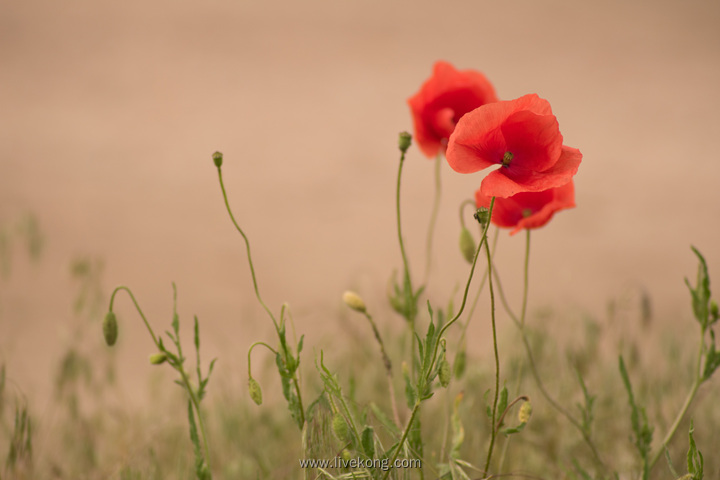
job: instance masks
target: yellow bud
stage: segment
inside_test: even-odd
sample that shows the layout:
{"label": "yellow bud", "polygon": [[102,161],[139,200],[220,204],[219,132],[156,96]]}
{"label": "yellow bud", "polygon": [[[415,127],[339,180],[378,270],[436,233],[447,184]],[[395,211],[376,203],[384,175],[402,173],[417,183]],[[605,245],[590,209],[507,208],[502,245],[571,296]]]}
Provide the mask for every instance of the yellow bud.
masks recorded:
{"label": "yellow bud", "polygon": [[258,382],[251,377],[248,380],[249,392],[251,399],[258,405],[262,405],[262,391],[260,386]]}
{"label": "yellow bud", "polygon": [[113,346],[116,342],[118,334],[118,326],[116,317],[114,313],[111,311],[106,314],[106,315],[103,321],[103,333],[107,346]]}
{"label": "yellow bud", "polygon": [[356,311],[362,313],[366,313],[366,306],[363,300],[360,296],[355,293],[351,291],[346,291],[343,295],[343,300],[347,306]]}
{"label": "yellow bud", "polygon": [[518,413],[518,420],[522,423],[527,423],[532,415],[532,407],[529,400],[523,403]]}
{"label": "yellow bud", "polygon": [[152,365],[159,365],[163,363],[167,360],[167,356],[165,353],[159,352],[149,356],[149,360]]}

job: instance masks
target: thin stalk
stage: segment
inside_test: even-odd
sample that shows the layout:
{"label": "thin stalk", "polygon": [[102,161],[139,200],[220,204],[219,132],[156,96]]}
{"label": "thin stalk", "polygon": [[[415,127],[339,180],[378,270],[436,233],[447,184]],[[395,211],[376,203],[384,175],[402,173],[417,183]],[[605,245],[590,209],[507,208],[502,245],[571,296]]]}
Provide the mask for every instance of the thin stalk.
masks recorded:
{"label": "thin stalk", "polygon": [[658,461],[676,432],[679,426],[695,396],[702,382],[702,375],[701,371],[702,359],[704,351],[704,346],[705,330],[703,329],[701,334],[701,338],[695,372],[695,378],[683,405],[678,413],[658,450],[654,455],[648,465],[648,472],[652,469]]}
{"label": "thin stalk", "polygon": [[438,153],[435,161],[434,178],[435,193],[434,198],[433,207],[428,228],[426,240],[426,260],[425,277],[422,284],[426,284],[428,279],[431,268],[432,256],[432,247],[435,228],[440,206],[442,189],[441,176],[442,153]]}
{"label": "thin stalk", "polygon": [[[397,458],[403,445],[406,440],[415,418],[419,410],[421,401],[416,401],[405,429],[404,430],[402,436],[394,453],[389,463],[390,465],[394,465]],[[383,477],[383,480],[387,480],[389,476],[392,469],[388,469]]]}
{"label": "thin stalk", "polygon": [[379,345],[385,369],[388,382],[390,396],[391,398],[391,406],[395,423],[399,428],[401,424],[396,399],[393,381],[392,366],[391,361],[386,351],[379,331],[371,315],[366,311],[363,312],[369,322],[373,331],[375,338]]}
{"label": "thin stalk", "polygon": [[[491,440],[484,469],[487,475],[490,464],[497,433],[496,425],[497,411],[497,406],[499,394],[499,388],[500,368],[497,338],[497,334],[495,314],[495,300],[492,279],[492,260],[489,247],[486,242],[486,256],[488,264],[488,282],[491,305],[491,318],[493,337],[493,343],[495,363],[495,388],[492,412],[492,423]],[[489,217],[488,223],[491,221]]]}
{"label": "thin stalk", "polygon": [[217,167],[219,181],[226,209],[234,225],[243,238],[246,245],[246,251],[251,275],[256,296],[259,302],[271,318],[277,331],[279,331],[279,326],[274,316],[262,299],[260,295],[252,258],[249,240],[244,232],[237,222],[231,210],[223,180],[221,167]]}
{"label": "thin stalk", "polygon": [[115,296],[118,291],[123,290],[127,292],[130,297],[136,309],[141,317],[157,348],[160,350],[160,345],[158,340],[149,324],[149,323],[141,309],[133,294],[129,288],[125,286],[119,286],[114,289],[111,295],[109,307],[109,311],[112,313]]}
{"label": "thin stalk", "polygon": [[527,229],[526,238],[526,243],[524,267],[524,279],[523,300],[520,319],[517,318],[510,309],[506,301],[501,285],[498,284],[501,300],[507,311],[519,329],[529,362],[532,374],[538,388],[542,395],[555,410],[562,415],[576,428],[591,451],[596,462],[601,468],[607,472],[608,468],[601,458],[596,446],[588,434],[582,427],[579,421],[577,420],[549,394],[544,385],[538,372],[536,363],[533,356],[525,326],[525,320],[527,308],[529,268],[530,242],[530,233]]}

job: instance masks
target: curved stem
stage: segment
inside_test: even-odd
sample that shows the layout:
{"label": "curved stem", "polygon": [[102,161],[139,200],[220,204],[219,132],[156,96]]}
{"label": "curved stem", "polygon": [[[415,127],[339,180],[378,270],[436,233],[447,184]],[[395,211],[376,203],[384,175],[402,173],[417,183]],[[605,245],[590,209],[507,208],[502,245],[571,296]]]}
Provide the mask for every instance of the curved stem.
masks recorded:
{"label": "curved stem", "polygon": [[217,167],[219,181],[225,204],[228,213],[234,225],[245,241],[248,261],[253,283],[255,293],[259,302],[271,318],[277,331],[279,331],[279,327],[274,316],[262,299],[260,295],[257,281],[252,259],[249,240],[244,232],[237,222],[231,210],[223,180],[221,167]]}
{"label": "curved stem", "polygon": [[432,247],[435,228],[441,200],[442,187],[441,178],[441,173],[442,153],[438,153],[435,162],[434,178],[435,182],[435,196],[426,239],[426,261],[425,276],[423,284],[426,284],[430,273],[432,258]]}
{"label": "curved stem", "polygon": [[257,341],[252,344],[249,348],[248,353],[248,374],[249,378],[252,378],[251,369],[251,353],[253,349],[257,346],[263,346],[270,350],[273,354],[278,355],[278,352],[267,344],[267,343],[261,341]]}
{"label": "curved stem", "polygon": [[112,313],[115,296],[118,291],[123,290],[129,295],[136,309],[141,317],[157,348],[160,349],[160,345],[158,340],[153,331],[133,294],[129,288],[125,286],[118,286],[113,291],[110,298],[109,311]]}
{"label": "curved stem", "polygon": [[523,294],[522,303],[521,313],[520,318],[520,325],[524,327],[526,314],[528,293],[529,265],[530,241],[530,230],[526,228],[526,247],[525,251],[524,272]]}

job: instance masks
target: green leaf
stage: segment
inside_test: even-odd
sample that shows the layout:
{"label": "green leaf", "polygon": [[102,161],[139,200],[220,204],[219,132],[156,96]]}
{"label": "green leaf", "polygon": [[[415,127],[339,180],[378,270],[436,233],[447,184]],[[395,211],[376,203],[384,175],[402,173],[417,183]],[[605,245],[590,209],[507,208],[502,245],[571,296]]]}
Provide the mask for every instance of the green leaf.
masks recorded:
{"label": "green leaf", "polygon": [[710,305],[709,307],[710,297],[709,279],[706,261],[700,252],[693,246],[691,246],[692,250],[699,259],[697,278],[697,283],[694,289],[687,279],[685,279],[691,294],[693,311],[694,315],[704,330],[707,326],[709,317]]}
{"label": "green leaf", "polygon": [[522,431],[525,427],[527,423],[525,422],[524,422],[513,428],[510,428],[504,429],[500,432],[506,435],[509,435],[518,433]]}
{"label": "green leaf", "polygon": [[504,413],[507,408],[508,402],[508,391],[505,385],[502,389],[500,392],[499,401],[497,411],[499,415],[503,415],[501,414]]}
{"label": "green leaf", "polygon": [[702,381],[707,381],[720,366],[720,352],[716,350],[715,337],[714,332],[710,329],[711,344],[709,349],[706,354],[705,363],[703,371],[703,376]]}
{"label": "green leaf", "polygon": [[704,461],[702,453],[697,448],[693,437],[694,427],[692,420],[689,431],[689,448],[687,456],[688,473],[692,475],[692,480],[702,480],[704,473]]}

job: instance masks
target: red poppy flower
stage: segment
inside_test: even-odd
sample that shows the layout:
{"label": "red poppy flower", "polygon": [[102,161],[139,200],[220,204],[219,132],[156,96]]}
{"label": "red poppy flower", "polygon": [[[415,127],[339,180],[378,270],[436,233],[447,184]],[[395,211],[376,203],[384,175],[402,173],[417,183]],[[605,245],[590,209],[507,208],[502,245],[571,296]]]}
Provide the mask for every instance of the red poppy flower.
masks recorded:
{"label": "red poppy flower", "polygon": [[482,73],[471,70],[458,71],[449,63],[439,60],[434,66],[433,75],[423,84],[421,88],[408,102],[412,112],[415,134],[415,140],[422,151],[428,158],[433,158],[441,151],[445,150],[448,140],[460,118],[465,114],[485,104],[498,101],[492,85]]}
{"label": "red poppy flower", "polygon": [[[505,198],[496,198],[493,209],[491,222],[502,228],[513,228],[511,236],[523,229],[533,229],[545,226],[557,211],[575,207],[574,196],[574,185],[572,180],[565,185],[539,192],[524,192]],[[483,207],[489,208],[491,201],[491,197],[484,195],[480,188],[475,193],[476,204],[478,208]]]}
{"label": "red poppy flower", "polygon": [[549,102],[533,94],[510,101],[505,101],[484,105],[463,116],[450,138],[446,156],[452,169],[461,173],[472,173],[496,165],[502,166],[488,174],[481,184],[481,190],[485,196],[509,197],[520,192],[538,192],[566,184],[577,171],[582,158],[579,150],[564,146],[556,117],[552,113]]}

